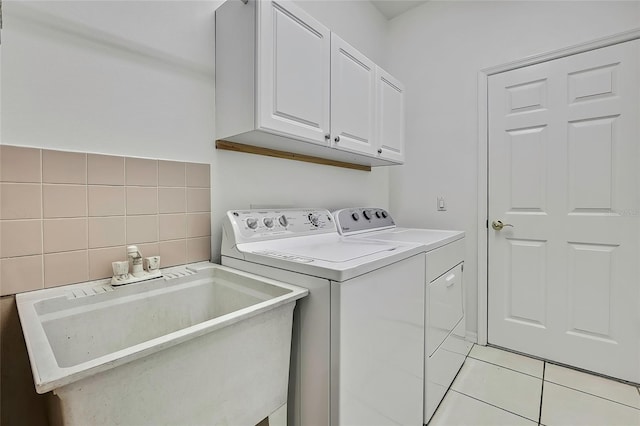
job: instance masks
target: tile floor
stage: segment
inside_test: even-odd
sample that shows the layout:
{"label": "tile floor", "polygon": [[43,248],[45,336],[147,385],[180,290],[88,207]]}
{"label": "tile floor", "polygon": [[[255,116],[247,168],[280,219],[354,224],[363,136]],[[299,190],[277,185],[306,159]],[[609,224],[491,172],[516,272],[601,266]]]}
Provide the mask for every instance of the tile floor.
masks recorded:
{"label": "tile floor", "polygon": [[640,426],[640,392],[639,388],[494,348],[475,345],[451,387],[428,426],[481,425],[500,425],[589,426]]}

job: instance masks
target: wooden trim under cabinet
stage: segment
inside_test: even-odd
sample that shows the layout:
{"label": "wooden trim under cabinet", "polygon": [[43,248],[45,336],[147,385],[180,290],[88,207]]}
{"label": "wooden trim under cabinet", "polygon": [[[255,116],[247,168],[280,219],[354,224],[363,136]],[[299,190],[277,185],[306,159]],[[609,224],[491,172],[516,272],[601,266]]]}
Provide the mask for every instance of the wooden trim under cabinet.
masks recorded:
{"label": "wooden trim under cabinet", "polygon": [[321,158],[302,154],[298,154],[285,151],[281,151],[272,149],[248,145],[222,140],[216,140],[216,149],[226,150],[267,156],[292,160],[339,167],[364,171],[371,171],[371,166],[362,165]]}

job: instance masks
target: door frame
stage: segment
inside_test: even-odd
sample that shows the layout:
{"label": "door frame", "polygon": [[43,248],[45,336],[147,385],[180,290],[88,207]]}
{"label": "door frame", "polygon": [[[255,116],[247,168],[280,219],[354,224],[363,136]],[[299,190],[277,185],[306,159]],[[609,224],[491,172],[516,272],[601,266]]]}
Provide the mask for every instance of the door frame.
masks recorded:
{"label": "door frame", "polygon": [[529,57],[519,60],[483,69],[478,72],[478,196],[477,200],[478,214],[477,222],[478,258],[478,293],[477,344],[486,345],[488,341],[488,247],[488,208],[489,204],[488,193],[488,174],[489,170],[488,153],[488,78],[492,75],[581,53],[633,40],[640,39],[640,28],[631,30],[561,49]]}

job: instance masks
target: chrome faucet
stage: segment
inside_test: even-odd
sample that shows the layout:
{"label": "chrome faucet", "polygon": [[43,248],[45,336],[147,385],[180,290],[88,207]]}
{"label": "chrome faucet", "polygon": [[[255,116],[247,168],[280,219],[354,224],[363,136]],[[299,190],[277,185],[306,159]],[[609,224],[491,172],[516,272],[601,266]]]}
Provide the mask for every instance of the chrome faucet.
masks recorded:
{"label": "chrome faucet", "polygon": [[111,285],[121,285],[150,279],[162,276],[160,269],[160,256],[152,256],[143,259],[142,255],[137,246],[133,245],[127,247],[127,253],[128,261],[116,262],[112,262],[112,265],[114,274],[111,281]]}
{"label": "chrome faucet", "polygon": [[143,263],[142,256],[137,246],[133,245],[127,247],[127,253],[129,261],[131,274],[135,277],[141,277],[145,275],[145,271],[143,269]]}

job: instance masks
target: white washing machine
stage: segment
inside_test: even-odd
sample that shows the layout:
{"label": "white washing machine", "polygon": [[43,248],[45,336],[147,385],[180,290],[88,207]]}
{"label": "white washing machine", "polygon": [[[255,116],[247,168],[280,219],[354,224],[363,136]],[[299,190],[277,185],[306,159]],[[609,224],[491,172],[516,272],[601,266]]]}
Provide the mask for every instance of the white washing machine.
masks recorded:
{"label": "white washing machine", "polygon": [[421,244],[426,267],[424,312],[425,330],[425,385],[424,424],[428,423],[462,365],[472,346],[465,338],[463,281],[464,245],[464,232],[458,231],[406,228],[397,227],[393,219],[386,210],[378,208],[347,208],[333,213],[339,232],[346,237],[387,242],[413,242]]}
{"label": "white washing machine", "polygon": [[340,236],[329,211],[320,209],[292,209],[288,210],[240,210],[228,212],[223,223],[222,263],[228,266],[308,288],[310,295],[295,307],[288,406],[288,424],[301,426],[328,425],[421,425],[423,421],[424,397],[424,286],[426,271],[422,245],[410,242],[382,241]]}

